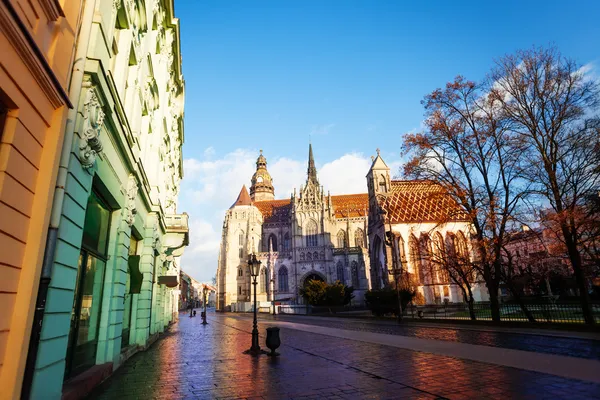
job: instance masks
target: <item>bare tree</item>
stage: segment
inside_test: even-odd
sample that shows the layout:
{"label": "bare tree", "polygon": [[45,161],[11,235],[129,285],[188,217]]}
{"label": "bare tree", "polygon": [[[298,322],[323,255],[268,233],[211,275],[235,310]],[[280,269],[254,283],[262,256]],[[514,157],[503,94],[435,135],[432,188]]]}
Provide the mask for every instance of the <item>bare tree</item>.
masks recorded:
{"label": "bare tree", "polygon": [[573,61],[565,58],[555,48],[521,51],[498,60],[491,76],[494,83],[493,94],[512,130],[518,138],[528,167],[525,171],[526,177],[535,187],[535,194],[548,203],[555,213],[560,230],[578,286],[585,321],[590,324],[594,322],[581,254],[581,219],[576,217],[581,204],[587,194],[598,193],[599,186],[598,161],[598,117],[593,118],[592,113],[596,111],[600,100],[600,89],[598,83],[587,78],[583,70]]}
{"label": "bare tree", "polygon": [[412,157],[404,168],[404,174],[410,177],[431,179],[444,186],[460,207],[473,228],[470,234],[474,250],[474,264],[485,281],[490,297],[492,320],[500,321],[498,290],[501,277],[502,247],[507,237],[507,229],[514,219],[525,189],[519,185],[520,171],[519,144],[511,136],[498,104],[498,99],[490,90],[489,85],[478,85],[458,76],[454,82],[448,83],[444,90],[437,89],[423,100],[426,113],[425,130],[418,133],[406,134],[402,149]]}
{"label": "bare tree", "polygon": [[476,320],[476,316],[474,306],[475,301],[471,285],[475,282],[478,271],[470,256],[466,239],[460,231],[456,233],[447,233],[446,240],[443,240],[440,234],[436,232],[432,233],[434,239],[430,241],[432,248],[429,252],[429,261],[433,268],[432,274],[437,275],[442,283],[453,283],[461,290],[463,297],[467,303],[471,320]]}

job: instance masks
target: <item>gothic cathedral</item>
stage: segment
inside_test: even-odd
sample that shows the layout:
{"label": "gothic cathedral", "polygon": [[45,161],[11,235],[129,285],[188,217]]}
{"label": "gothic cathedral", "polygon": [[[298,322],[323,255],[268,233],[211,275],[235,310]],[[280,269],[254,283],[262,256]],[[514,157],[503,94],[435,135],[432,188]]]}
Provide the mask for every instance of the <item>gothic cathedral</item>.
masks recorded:
{"label": "gothic cathedral", "polygon": [[247,263],[248,255],[254,253],[261,262],[261,270],[258,281],[257,298],[263,307],[268,307],[273,301],[283,304],[302,304],[303,300],[299,294],[299,290],[307,280],[316,279],[331,283],[338,281],[355,288],[355,301],[361,302],[365,291],[370,288],[369,263],[366,232],[368,224],[369,199],[367,193],[331,196],[319,183],[311,146],[309,144],[309,157],[306,183],[288,199],[275,200],[274,183],[267,169],[267,162],[261,151],[256,163],[256,171],[251,178],[250,194],[244,185],[235,203],[227,210],[223,226],[217,273],[217,310],[247,311],[251,306],[252,294],[251,276]]}

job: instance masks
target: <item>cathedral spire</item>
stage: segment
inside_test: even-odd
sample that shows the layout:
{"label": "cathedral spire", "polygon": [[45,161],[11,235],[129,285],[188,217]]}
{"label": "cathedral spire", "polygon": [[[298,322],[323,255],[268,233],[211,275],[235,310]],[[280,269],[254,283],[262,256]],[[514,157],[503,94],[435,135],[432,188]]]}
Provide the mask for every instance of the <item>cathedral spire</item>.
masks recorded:
{"label": "cathedral spire", "polygon": [[312,182],[316,185],[318,186],[317,172],[315,166],[312,148],[312,144],[310,142],[309,145],[309,153],[308,168],[307,173],[308,177],[307,181],[311,181]]}

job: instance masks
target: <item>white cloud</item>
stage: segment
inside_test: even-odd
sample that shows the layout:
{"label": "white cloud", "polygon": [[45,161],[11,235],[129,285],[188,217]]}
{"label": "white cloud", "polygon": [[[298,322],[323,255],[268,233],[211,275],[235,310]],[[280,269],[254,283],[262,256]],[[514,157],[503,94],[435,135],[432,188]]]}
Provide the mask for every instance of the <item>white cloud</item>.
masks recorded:
{"label": "white cloud", "polygon": [[[251,177],[255,170],[255,164],[259,151],[252,149],[239,149],[217,158],[214,149],[209,147],[203,152],[202,159],[189,158],[184,160],[184,169],[185,177],[182,181],[178,208],[179,212],[187,212],[190,216],[190,244],[182,258],[182,269],[198,280],[209,281],[216,273],[222,226],[225,212],[235,201],[243,184],[249,188]],[[365,177],[371,164],[371,158],[360,153],[351,153],[323,164],[318,170],[318,177],[325,190],[335,194],[365,193],[367,189]],[[265,154],[268,160],[268,169],[273,179],[277,198],[288,198],[295,187],[298,191],[300,187],[306,181],[307,159],[299,160]],[[399,167],[399,161],[390,158],[387,162],[391,169],[391,174],[395,176]]]}
{"label": "white cloud", "polygon": [[363,193],[367,191],[366,182],[366,175],[371,165],[370,158],[366,158],[361,154],[354,153],[345,155],[340,158],[325,164],[318,172],[319,179],[326,190],[328,190],[333,194],[344,194]]}

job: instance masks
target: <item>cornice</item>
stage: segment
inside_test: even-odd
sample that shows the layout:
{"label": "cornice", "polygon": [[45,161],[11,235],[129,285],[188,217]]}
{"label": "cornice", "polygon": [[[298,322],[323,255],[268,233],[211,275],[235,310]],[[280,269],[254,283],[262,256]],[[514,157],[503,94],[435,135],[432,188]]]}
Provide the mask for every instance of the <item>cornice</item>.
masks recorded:
{"label": "cornice", "polygon": [[[73,107],[65,90],[61,85],[48,62],[35,41],[21,20],[10,2],[4,1],[0,5],[0,29],[7,37],[15,50],[36,80],[52,106],[56,109],[64,105],[68,106],[69,108]],[[46,0],[52,2],[52,0]]]}
{"label": "cornice", "polygon": [[56,21],[59,17],[63,17],[65,16],[62,8],[58,0],[39,0],[39,3],[44,13],[49,21]]}

